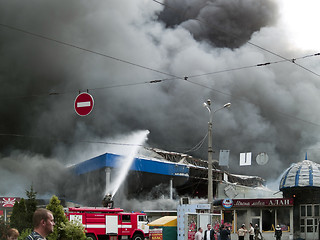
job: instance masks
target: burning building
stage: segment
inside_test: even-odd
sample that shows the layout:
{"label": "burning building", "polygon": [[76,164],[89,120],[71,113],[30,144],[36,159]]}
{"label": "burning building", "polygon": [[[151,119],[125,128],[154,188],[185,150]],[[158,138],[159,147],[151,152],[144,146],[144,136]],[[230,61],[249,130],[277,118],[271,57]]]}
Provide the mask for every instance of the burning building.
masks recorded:
{"label": "burning building", "polygon": [[[165,196],[171,199],[183,196],[194,198],[207,198],[208,190],[208,163],[204,160],[195,158],[186,154],[174,152],[170,152],[158,149],[148,149],[144,148],[140,153],[140,155],[134,158],[127,174],[123,177],[121,185],[121,193],[117,193],[128,199],[134,198],[138,199],[143,197],[144,199],[149,198],[158,199]],[[78,187],[84,189],[86,195],[84,204],[93,206],[100,205],[101,199],[110,192],[113,198],[113,194],[108,190],[109,186],[114,184],[124,165],[130,164],[122,161],[123,156],[111,153],[106,153],[85,161],[73,166],[72,171],[79,177]],[[242,198],[244,192],[246,196],[250,196],[249,191],[257,192],[259,188],[263,188],[265,182],[262,178],[255,176],[247,176],[231,174],[219,168],[217,160],[213,162],[213,191],[215,197],[233,197],[230,195],[235,194]]]}

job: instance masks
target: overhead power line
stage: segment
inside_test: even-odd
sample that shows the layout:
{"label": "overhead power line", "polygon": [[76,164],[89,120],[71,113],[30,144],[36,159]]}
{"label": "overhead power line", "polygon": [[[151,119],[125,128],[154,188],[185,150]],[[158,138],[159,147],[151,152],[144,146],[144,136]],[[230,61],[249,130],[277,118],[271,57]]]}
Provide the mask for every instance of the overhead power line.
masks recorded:
{"label": "overhead power line", "polygon": [[[302,68],[320,77],[320,75],[300,65],[296,64],[296,60],[320,55],[320,53],[317,53],[301,57],[289,59],[257,45],[249,42],[248,43],[260,49],[270,53],[283,59],[279,61],[262,63],[254,65],[222,70],[214,72],[197,75],[181,77],[155,69],[115,57],[102,53],[88,49],[72,44],[68,43],[49,37],[38,34],[22,29],[4,24],[0,23],[0,26],[9,29],[25,33],[33,36],[51,41],[67,46],[71,47],[94,54],[101,56],[124,63],[155,72],[166,75],[172,77],[167,79],[159,79],[147,81],[136,83],[122,84],[110,86],[88,89],[86,90],[95,90],[111,88],[131,86],[136,85],[158,83],[170,80],[184,80],[190,83],[206,88],[224,95],[229,95],[227,96],[234,97],[230,94],[226,93],[216,89],[211,88],[202,84],[191,81],[188,79],[202,76],[219,73],[232,71],[249,68],[265,66],[278,63],[287,61],[293,63]],[[56,95],[74,93],[79,91],[74,89],[73,91],[63,92],[53,92],[49,93],[28,95],[25,96],[9,97],[0,98],[2,99],[34,97],[41,97],[51,95]],[[320,126],[320,125],[312,122],[308,121],[280,112],[273,110],[275,112],[287,117],[308,123],[313,125]],[[166,4],[161,3],[163,6],[169,7]],[[233,97],[236,99],[243,101],[245,100]],[[153,0],[155,2],[160,3],[160,2]],[[169,8],[175,10],[174,8],[170,7]],[[225,33],[222,29],[221,32]],[[194,19],[199,21],[199,19]]]}
{"label": "overhead power line", "polygon": [[[27,34],[50,41],[74,48],[104,57],[124,63],[148,70],[166,75],[172,77],[172,78],[152,80],[134,83],[122,84],[115,85],[102,87],[92,88],[86,88],[91,91],[95,90],[99,90],[111,88],[125,87],[130,86],[147,84],[154,83],[158,83],[170,80],[186,80],[192,78],[221,73],[239,70],[270,65],[288,61],[296,64],[296,59],[297,60],[320,55],[320,53],[311,54],[301,57],[294,58],[290,59],[283,58],[283,60],[276,61],[272,62],[261,63],[249,66],[245,66],[241,67],[222,70],[220,70],[213,72],[196,75],[192,75],[183,77],[178,76],[158,70],[154,69],[132,62],[125,60],[106,54],[95,51],[78,46],[74,44],[68,43],[49,37],[35,33],[19,28],[0,23],[0,26]],[[74,94],[80,90],[70,90],[72,91],[58,92],[44,93],[12,97],[1,97],[0,99],[12,99],[17,98],[38,97],[42,97],[50,95]],[[172,9],[176,11],[175,9],[158,1],[152,0],[155,2],[163,5]],[[281,57],[280,55],[274,53],[276,56]],[[264,50],[268,51],[272,53],[270,50],[264,49]],[[256,45],[257,47],[261,48],[260,46]],[[319,76],[320,75],[313,73]]]}
{"label": "overhead power line", "polygon": [[[236,68],[232,68],[221,70],[216,71],[202,74],[195,75],[191,75],[186,78],[194,78],[199,77],[216,74],[221,73],[229,72],[234,71],[246,69],[258,67],[262,67],[270,65],[275,64],[286,62],[288,61],[286,60],[278,60],[280,61],[276,61],[270,62],[260,63],[253,65],[245,66]],[[312,57],[319,56],[320,56],[320,53],[317,53],[313,54],[309,54],[302,57],[291,58],[290,61],[293,62],[297,61],[298,60]]]}
{"label": "overhead power line", "polygon": [[[250,41],[247,41],[247,45],[248,44],[266,52],[278,57],[288,62],[290,62],[303,69],[319,77],[320,77],[320,74],[317,73],[297,63],[291,59],[285,57],[279,54],[261,46]],[[241,38],[234,34],[233,33],[227,32],[223,29],[211,22],[209,23],[197,18],[193,18],[193,20],[195,20],[205,25],[209,25],[222,33],[223,33],[235,39],[239,39]],[[167,4],[160,2],[156,0],[151,0],[154,2],[158,4],[160,4],[170,9],[171,9],[180,14],[180,11],[177,9],[172,7]]]}
{"label": "overhead power line", "polygon": [[165,75],[172,77],[178,78],[177,76],[158,70],[148,67],[135,63],[125,60],[106,54],[102,53],[92,50],[69,43],[59,40],[49,37],[35,33],[19,28],[0,23],[0,26],[13,30],[17,31],[40,38],[55,42],[60,44],[74,48],[91,53],[105,57],[114,60],[131,65],[144,69],[159,73]]}
{"label": "overhead power line", "polygon": [[[201,87],[206,88],[212,91],[228,96],[239,101],[245,102],[249,102],[247,100],[237,97],[235,97],[231,94],[226,93],[221,91],[207,86],[199,83],[197,82],[191,81],[187,79],[186,81],[192,84],[197,85]],[[306,123],[319,127],[320,127],[320,124],[305,120],[282,112],[275,110],[272,109],[272,112],[274,112],[285,117],[293,119]]]}
{"label": "overhead power line", "polygon": [[[165,79],[159,79],[147,81],[140,82],[134,83],[120,84],[107,86],[94,88],[87,88],[86,91],[93,91],[107,89],[124,87],[140,85],[151,84],[159,83],[171,80],[179,79],[181,78],[167,78]],[[21,98],[40,97],[54,96],[61,95],[70,94],[74,94],[79,92],[79,90],[71,90],[69,91],[65,91],[61,92],[59,91],[55,91],[47,93],[43,93],[26,95],[16,96],[4,97],[0,97],[0,99],[17,99]]]}

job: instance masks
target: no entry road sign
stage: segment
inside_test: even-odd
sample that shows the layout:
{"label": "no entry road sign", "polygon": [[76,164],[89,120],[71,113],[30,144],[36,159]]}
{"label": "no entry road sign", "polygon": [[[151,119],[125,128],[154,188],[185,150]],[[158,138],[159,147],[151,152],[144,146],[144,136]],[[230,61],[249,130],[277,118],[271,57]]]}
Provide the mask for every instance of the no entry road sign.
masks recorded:
{"label": "no entry road sign", "polygon": [[74,108],[77,114],[81,116],[85,116],[89,114],[92,110],[94,105],[94,101],[93,98],[89,93],[83,92],[84,93],[80,93],[76,98],[74,104]]}

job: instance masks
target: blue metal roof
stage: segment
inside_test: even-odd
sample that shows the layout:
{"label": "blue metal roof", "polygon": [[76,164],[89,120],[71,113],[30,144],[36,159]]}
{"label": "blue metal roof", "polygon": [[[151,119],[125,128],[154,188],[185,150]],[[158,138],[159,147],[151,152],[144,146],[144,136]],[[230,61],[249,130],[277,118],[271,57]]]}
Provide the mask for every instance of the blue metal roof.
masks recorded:
{"label": "blue metal roof", "polygon": [[320,187],[320,165],[309,160],[305,160],[303,161],[295,164],[286,170],[281,179],[279,189],[281,190],[286,188],[299,187]]}
{"label": "blue metal roof", "polygon": [[[189,177],[189,169],[187,165],[183,164],[164,161],[152,159],[139,158],[135,158],[130,169],[131,170],[158,174],[174,176],[178,176]],[[78,164],[73,167],[74,172],[78,175],[82,174],[101,169],[107,167],[114,168],[118,168],[117,164],[123,156],[110,153],[106,153],[104,154],[85,161]]]}

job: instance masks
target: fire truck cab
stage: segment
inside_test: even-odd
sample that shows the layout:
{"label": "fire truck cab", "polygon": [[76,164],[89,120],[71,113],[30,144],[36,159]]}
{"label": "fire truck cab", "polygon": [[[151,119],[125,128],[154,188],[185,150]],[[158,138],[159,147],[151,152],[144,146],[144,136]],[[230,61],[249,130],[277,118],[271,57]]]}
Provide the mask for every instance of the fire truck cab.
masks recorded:
{"label": "fire truck cab", "polygon": [[83,224],[85,228],[87,237],[90,239],[95,240],[107,239],[112,240],[128,239],[135,240],[144,240],[149,234],[149,230],[147,218],[145,213],[134,212],[130,213],[123,212],[123,209],[117,208],[113,208],[111,209],[107,208],[89,207],[81,208],[75,207],[77,208],[69,208],[67,214],[70,221],[77,221]]}

